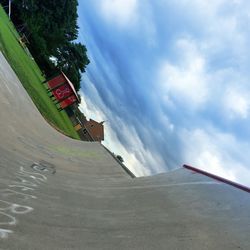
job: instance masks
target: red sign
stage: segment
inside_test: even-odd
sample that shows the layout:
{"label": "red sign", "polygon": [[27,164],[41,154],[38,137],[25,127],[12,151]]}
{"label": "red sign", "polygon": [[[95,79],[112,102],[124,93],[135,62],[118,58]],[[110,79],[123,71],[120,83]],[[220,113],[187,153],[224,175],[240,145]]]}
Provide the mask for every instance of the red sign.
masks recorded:
{"label": "red sign", "polygon": [[75,95],[71,95],[73,96],[70,96],[66,99],[61,102],[60,103],[61,108],[63,109],[71,105],[77,101],[77,99]]}
{"label": "red sign", "polygon": [[65,79],[63,75],[61,75],[63,74],[59,75],[48,81],[48,85],[50,89],[52,89],[56,87],[65,82]]}
{"label": "red sign", "polygon": [[73,91],[68,84],[65,84],[61,86],[52,91],[53,94],[58,101],[62,100],[69,96],[73,94]]}

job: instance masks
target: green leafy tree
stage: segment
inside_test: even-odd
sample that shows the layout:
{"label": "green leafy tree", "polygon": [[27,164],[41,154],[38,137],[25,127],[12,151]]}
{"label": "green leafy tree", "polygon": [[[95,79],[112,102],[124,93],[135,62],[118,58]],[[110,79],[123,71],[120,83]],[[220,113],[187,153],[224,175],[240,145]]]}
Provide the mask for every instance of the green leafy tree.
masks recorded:
{"label": "green leafy tree", "polygon": [[124,159],[119,155],[117,155],[116,157],[122,164],[124,161]]}
{"label": "green leafy tree", "polygon": [[55,65],[50,61],[51,55],[57,59],[57,66],[61,71],[62,69],[75,86],[78,91],[80,87],[81,73],[85,72],[86,67],[89,63],[86,47],[80,43],[73,42],[78,38],[78,31],[77,20],[78,16],[77,12],[78,0],[13,0],[13,6],[16,10],[12,13],[15,13],[14,20],[18,23],[23,22],[27,28],[26,31],[29,35],[30,44],[29,47],[33,55],[41,68],[49,75],[55,71]]}
{"label": "green leafy tree", "polygon": [[[57,64],[60,69],[65,72],[66,75],[69,75],[72,82],[80,83],[80,72],[85,72],[86,67],[90,62],[87,56],[87,50],[85,46],[80,43],[78,43],[71,42],[65,44],[59,48],[58,49],[56,54],[53,55],[57,58]],[[80,86],[76,84],[75,86],[78,91],[80,87]]]}

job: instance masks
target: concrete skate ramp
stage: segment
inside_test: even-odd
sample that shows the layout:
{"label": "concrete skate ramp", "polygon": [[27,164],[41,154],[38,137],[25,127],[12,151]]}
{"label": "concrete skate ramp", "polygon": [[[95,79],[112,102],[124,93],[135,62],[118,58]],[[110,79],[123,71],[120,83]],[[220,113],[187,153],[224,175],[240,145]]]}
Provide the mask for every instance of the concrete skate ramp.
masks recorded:
{"label": "concrete skate ramp", "polygon": [[75,141],[57,132],[46,123],[28,96],[10,67],[2,55],[0,55],[0,235],[0,249],[16,249],[20,250],[49,249],[53,250],[72,249],[99,249],[103,250],[122,249],[134,250],[147,249],[188,249],[192,250],[213,249],[250,249],[250,197],[248,193],[185,169],[177,170],[169,173],[151,177],[132,179],[100,144]]}

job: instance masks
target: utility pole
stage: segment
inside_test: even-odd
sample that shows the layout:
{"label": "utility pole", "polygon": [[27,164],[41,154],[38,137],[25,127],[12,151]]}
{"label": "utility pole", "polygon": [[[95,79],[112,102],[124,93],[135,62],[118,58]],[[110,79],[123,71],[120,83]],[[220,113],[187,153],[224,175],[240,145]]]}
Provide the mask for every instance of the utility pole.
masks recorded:
{"label": "utility pole", "polygon": [[9,19],[11,19],[11,0],[9,0]]}

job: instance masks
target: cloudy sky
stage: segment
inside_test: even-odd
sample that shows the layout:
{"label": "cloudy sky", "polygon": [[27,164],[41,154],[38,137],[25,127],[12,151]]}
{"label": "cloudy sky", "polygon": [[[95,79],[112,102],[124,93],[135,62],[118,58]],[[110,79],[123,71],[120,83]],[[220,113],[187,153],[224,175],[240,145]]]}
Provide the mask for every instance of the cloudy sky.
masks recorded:
{"label": "cloudy sky", "polygon": [[250,34],[250,1],[246,0],[135,0],[81,0],[79,7],[79,23],[80,29],[79,40],[86,44],[91,63],[83,76],[81,92],[83,99],[81,107],[87,116],[100,121],[105,120],[105,144],[113,153],[122,155],[128,168],[138,176],[161,173],[181,166],[185,163],[250,186],[250,127],[250,58],[249,54]]}

